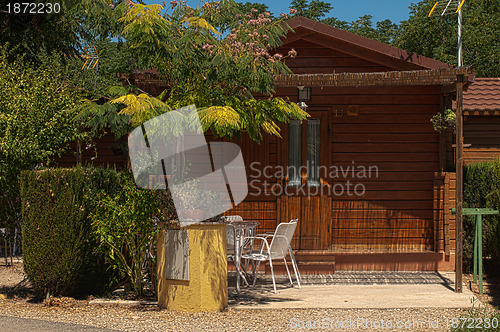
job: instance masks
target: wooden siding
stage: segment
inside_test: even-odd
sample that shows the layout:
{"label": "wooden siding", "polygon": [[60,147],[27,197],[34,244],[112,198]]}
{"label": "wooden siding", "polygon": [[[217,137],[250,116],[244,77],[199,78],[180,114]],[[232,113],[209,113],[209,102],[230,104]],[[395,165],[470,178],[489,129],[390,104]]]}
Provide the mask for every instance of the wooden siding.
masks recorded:
{"label": "wooden siding", "polygon": [[[95,139],[90,143],[81,143],[82,159],[82,164],[92,164],[95,166],[107,166],[105,165],[115,166],[119,168],[126,166],[128,156],[127,153],[121,155],[114,152],[111,147],[117,144],[114,135],[115,134],[107,133],[102,137]],[[74,142],[70,144],[70,149],[60,157],[55,159],[55,164],[61,167],[72,167],[77,164],[76,147],[76,143]],[[126,137],[118,140],[118,142],[126,142]]]}
{"label": "wooden siding", "polygon": [[[239,214],[246,220],[260,222],[259,231],[265,232],[272,231],[275,229],[280,219],[277,203],[277,197],[270,192],[270,187],[275,184],[280,180],[274,177],[267,177],[265,172],[270,172],[270,170],[278,165],[278,154],[279,150],[278,143],[279,138],[275,136],[265,135],[260,143],[253,142],[244,131],[239,139],[232,140],[240,146],[245,164],[249,186],[249,192],[246,199],[235,208],[225,213],[225,215]],[[215,140],[208,134],[206,139],[209,141]]]}
{"label": "wooden siding", "polygon": [[434,242],[435,251],[443,253],[448,256],[455,251],[455,242],[456,236],[455,231],[456,227],[456,217],[451,213],[451,209],[456,208],[456,174],[449,172],[444,173],[436,172],[435,174],[434,187]]}
{"label": "wooden siding", "polygon": [[343,52],[327,48],[319,44],[303,40],[300,40],[287,43],[276,49],[276,53],[285,55],[293,48],[297,51],[298,55],[294,58],[287,58],[285,61],[288,67],[292,70],[294,74],[316,74],[320,73],[325,74],[330,73],[353,72],[381,72],[393,70],[393,69]]}
{"label": "wooden siding", "polygon": [[496,116],[477,116],[466,116],[464,120],[464,144],[471,145],[464,147],[464,162],[467,164],[485,161],[491,161],[500,156],[500,117]]}
{"label": "wooden siding", "polygon": [[[332,208],[332,233],[331,246],[333,250],[346,249],[367,250],[387,249],[404,250],[408,249],[421,250],[434,250],[433,198],[434,172],[439,168],[439,136],[433,129],[429,119],[437,112],[439,104],[439,89],[432,87],[393,87],[391,88],[333,88],[313,89],[311,100],[308,104],[311,109],[328,109],[332,114],[330,130],[331,155],[331,166],[341,167],[345,170],[352,165],[366,167],[377,166],[379,176],[360,180],[351,174],[337,178],[330,178],[330,185],[348,187],[348,180],[353,186],[359,183],[365,186],[366,190],[365,194],[359,197],[346,195],[333,195]],[[276,93],[281,96],[293,96],[294,89],[281,89]],[[357,116],[346,115],[351,105],[357,107]]]}

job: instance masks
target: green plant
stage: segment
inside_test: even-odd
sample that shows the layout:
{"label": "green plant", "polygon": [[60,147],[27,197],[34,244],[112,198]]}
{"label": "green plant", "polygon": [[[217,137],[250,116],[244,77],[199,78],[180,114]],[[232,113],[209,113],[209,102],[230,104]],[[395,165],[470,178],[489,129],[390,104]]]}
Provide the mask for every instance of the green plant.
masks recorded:
{"label": "green plant", "polygon": [[72,170],[64,169],[58,169],[38,171],[26,171],[21,173],[21,190],[23,222],[22,236],[24,269],[38,295],[72,295],[78,292],[78,286],[82,276],[83,260],[87,253],[86,249],[85,212],[83,201],[83,188],[85,184],[85,176],[82,168]]}
{"label": "green plant", "polygon": [[[89,215],[96,212],[103,195],[114,197],[123,190],[123,185],[130,177],[115,169],[108,168],[78,167],[74,169],[49,169],[41,171],[26,171],[22,173],[22,201],[24,222],[23,233],[24,259],[26,271],[39,295],[74,295],[101,294],[112,290],[126,279],[126,274],[108,261],[108,253],[100,244],[100,240],[91,224]],[[168,199],[164,198],[163,206],[167,206]],[[170,214],[165,210],[163,220]]]}
{"label": "green plant", "polygon": [[[464,207],[471,207],[500,209],[500,160],[498,159],[493,162],[487,162],[472,164],[464,166]],[[482,217],[483,225],[483,257],[493,260],[495,263],[490,266],[486,265],[485,266],[487,272],[500,263],[500,242],[499,215],[486,215]],[[464,232],[463,236],[464,242],[464,271],[471,272],[472,268],[473,247],[474,235],[474,217],[470,216],[464,216]]]}
{"label": "green plant", "polygon": [[162,194],[151,190],[138,188],[129,175],[123,183],[119,191],[112,195],[102,192],[98,194],[99,203],[90,215],[95,232],[99,239],[100,245],[116,268],[123,272],[128,278],[132,285],[134,292],[139,296],[143,295],[144,287],[143,283],[144,273],[142,266],[147,247],[150,242],[155,240],[155,235],[158,230],[158,221],[166,219],[162,213],[158,196]]}
{"label": "green plant", "polygon": [[[292,49],[285,55],[273,53],[288,29],[284,17],[272,21],[269,12],[260,13],[255,8],[248,13],[240,12],[235,2],[230,0],[203,3],[197,8],[192,8],[184,2],[173,5],[172,12],[161,13],[165,9],[159,5],[135,5],[119,20],[125,24],[123,33],[135,58],[147,68],[157,68],[161,78],[171,87],[155,99],[138,90],[133,94],[123,93],[102,106],[90,101],[80,108],[77,116],[93,128],[106,122],[114,130],[116,119],[126,117],[134,127],[160,114],[189,105],[195,105],[204,131],[210,130],[217,136],[230,138],[245,130],[253,140],[259,141],[265,133],[279,136],[280,129],[278,124],[293,119],[302,119],[308,116],[297,104],[279,97],[273,97],[275,75],[292,73],[283,60],[287,57],[294,57],[298,54]],[[270,98],[254,99],[253,93],[260,93]]]}
{"label": "green plant", "polygon": [[[451,331],[457,331],[455,332],[464,331],[500,331],[500,312],[492,310],[485,306],[481,306],[481,303],[477,300],[473,300],[472,307],[468,311],[468,315],[463,315],[459,318],[454,318],[445,320],[447,327],[449,327]],[[479,305],[475,306],[478,301]]]}
{"label": "green plant", "polygon": [[430,121],[432,122],[435,131],[441,132],[447,129],[448,128],[452,128],[453,132],[455,131],[456,123],[456,114],[451,109],[447,109],[443,112],[440,112],[433,116]]}
{"label": "green plant", "polygon": [[[38,165],[50,163],[51,159],[62,153],[70,142],[85,138],[85,134],[80,131],[80,125],[68,111],[74,107],[80,97],[73,89],[63,82],[62,67],[55,56],[40,55],[38,67],[34,70],[23,56],[14,51],[4,44],[0,49],[0,202],[0,227],[16,228],[21,229],[19,190],[19,178],[21,170],[34,169]],[[15,53],[15,61],[7,60]]]}

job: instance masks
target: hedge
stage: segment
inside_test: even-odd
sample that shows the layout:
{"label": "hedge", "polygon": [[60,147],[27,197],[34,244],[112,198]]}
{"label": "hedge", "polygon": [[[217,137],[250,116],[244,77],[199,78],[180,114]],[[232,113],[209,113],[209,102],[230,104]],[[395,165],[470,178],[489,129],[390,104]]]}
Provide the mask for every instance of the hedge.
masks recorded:
{"label": "hedge", "polygon": [[[492,162],[485,162],[464,166],[464,207],[492,208],[500,211],[500,158]],[[500,265],[500,216],[496,215],[486,215],[482,217],[483,223],[483,257],[485,257],[487,262],[492,262],[492,264],[486,264],[486,269],[491,271],[493,267]],[[463,246],[464,250],[464,272],[471,272],[472,268],[474,232],[474,216],[464,216],[463,232],[464,238]]]}
{"label": "hedge", "polygon": [[112,288],[119,280],[119,276],[106,262],[104,253],[97,250],[98,242],[92,230],[89,215],[95,208],[97,192],[103,191],[113,193],[120,188],[121,174],[114,169],[78,168],[71,169],[50,169],[38,171],[25,171],[21,173],[21,198],[23,221],[22,235],[24,268],[37,294],[41,296],[50,295],[67,295],[71,296],[102,293]]}

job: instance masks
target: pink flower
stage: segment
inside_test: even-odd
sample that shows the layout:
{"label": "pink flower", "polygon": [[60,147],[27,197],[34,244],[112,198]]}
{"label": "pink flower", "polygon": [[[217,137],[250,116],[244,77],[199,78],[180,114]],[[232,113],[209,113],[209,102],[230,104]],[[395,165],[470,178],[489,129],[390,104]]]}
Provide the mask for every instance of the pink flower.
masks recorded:
{"label": "pink flower", "polygon": [[290,14],[292,15],[297,13],[297,10],[293,8],[290,9]]}
{"label": "pink flower", "polygon": [[178,1],[173,0],[173,1],[170,2],[170,3],[172,7],[173,8],[174,8],[178,5]]}

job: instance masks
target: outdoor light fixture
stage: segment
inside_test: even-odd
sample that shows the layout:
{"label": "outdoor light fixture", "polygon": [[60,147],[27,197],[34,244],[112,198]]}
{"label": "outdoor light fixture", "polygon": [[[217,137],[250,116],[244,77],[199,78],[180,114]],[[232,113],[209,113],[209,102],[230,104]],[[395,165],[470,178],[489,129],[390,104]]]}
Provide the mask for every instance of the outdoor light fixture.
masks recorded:
{"label": "outdoor light fixture", "polygon": [[306,110],[308,107],[308,105],[303,101],[300,102],[296,104],[304,111],[306,111]]}
{"label": "outdoor light fixture", "polygon": [[310,101],[311,97],[311,89],[310,87],[306,87],[302,85],[298,86],[297,85],[298,93],[298,101],[301,102]]}

